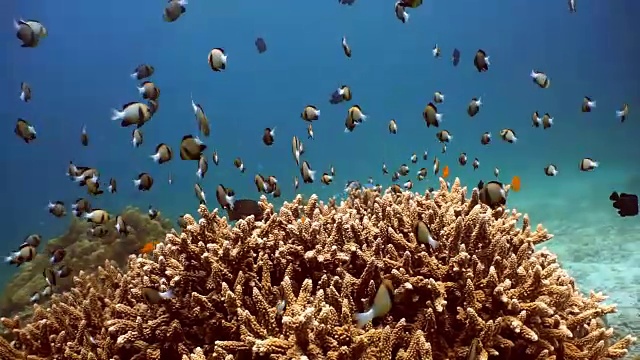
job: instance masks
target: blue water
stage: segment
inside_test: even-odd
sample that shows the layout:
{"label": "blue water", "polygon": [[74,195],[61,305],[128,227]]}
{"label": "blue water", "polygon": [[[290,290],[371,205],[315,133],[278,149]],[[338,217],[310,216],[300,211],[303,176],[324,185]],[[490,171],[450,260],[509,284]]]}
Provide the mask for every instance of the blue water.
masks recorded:
{"label": "blue water", "polygon": [[[639,1],[578,1],[578,13],[569,14],[565,1],[426,1],[422,7],[409,10],[412,18],[404,25],[394,17],[393,1],[358,1],[352,6],[339,5],[336,1],[218,2],[193,0],[186,12],[175,24],[162,21],[163,1],[101,2],[71,0],[62,2],[14,2],[2,8],[0,38],[4,46],[0,115],[4,122],[0,136],[3,174],[0,179],[2,205],[0,254],[11,251],[28,234],[36,232],[48,238],[62,233],[70,220],[53,218],[46,210],[48,201],[61,200],[70,203],[87,193],[64,176],[68,162],[99,168],[103,182],[114,176],[119,182],[119,192],[93,199],[92,204],[115,213],[129,205],[145,208],[151,204],[171,217],[197,209],[194,191],[196,164],[175,159],[161,166],[148,159],[159,142],[167,142],[176,152],[183,135],[197,132],[189,95],[204,106],[212,126],[207,155],[217,148],[221,166],[211,165],[203,186],[215,206],[214,189],[220,183],[233,188],[240,198],[258,198],[252,179],[257,172],[280,178],[284,200],[295,196],[292,178],[299,173],[290,151],[291,136],[298,135],[306,146],[304,157],[319,174],[334,166],[336,173],[334,185],[302,185],[298,192],[326,197],[340,192],[348,179],[366,180],[369,175],[384,186],[392,182],[380,172],[384,161],[391,172],[415,153],[430,150],[430,160],[411,166],[411,178],[422,165],[430,169],[434,155],[466,184],[473,186],[481,179],[492,180],[494,167],[499,167],[506,183],[516,174],[522,178],[522,191],[510,196],[510,205],[522,207],[536,220],[565,225],[591,214],[605,214],[586,224],[615,228],[640,223],[640,218],[620,219],[613,214],[607,198],[612,190],[639,191],[640,85],[638,27],[636,21],[640,8]],[[130,144],[131,129],[110,121],[111,109],[139,99],[136,82],[128,76],[142,62],[155,66],[153,80],[161,89],[160,110],[144,128],[145,144],[136,150]],[[420,113],[437,90],[447,98],[438,108],[445,115],[442,127],[454,135],[447,153],[441,155],[434,128],[427,129]],[[36,49],[21,49],[12,27],[12,18],[41,20],[50,34]],[[370,119],[349,134],[342,132],[348,104],[359,104]],[[12,133],[18,116],[27,119],[36,127],[39,139],[27,145]],[[214,47],[223,47],[228,55],[228,70],[214,74],[207,65],[207,53]],[[321,109],[321,120],[314,122],[315,140],[306,140],[306,125],[299,114],[308,103]],[[350,85],[355,100],[347,104],[329,105],[329,95],[341,84]],[[550,130],[531,128],[532,111],[549,112],[556,121]],[[141,193],[131,185],[139,172],[149,172],[156,180],[151,192]],[[492,66],[487,73],[478,73],[471,62],[479,47],[489,54]],[[528,77],[532,69],[546,72],[553,82],[549,89],[539,89]],[[456,165],[461,151],[482,161],[478,171]],[[592,157],[602,165],[592,173],[579,173],[578,164],[583,157]],[[465,112],[471,97],[481,97],[485,105],[473,120]],[[502,143],[497,135],[501,128],[515,129],[519,140],[516,144]],[[275,144],[268,148],[260,141],[264,127],[277,127]],[[24,104],[18,98],[21,81],[31,84],[34,100]],[[590,115],[579,112],[584,95],[597,100],[597,107]],[[626,101],[632,112],[624,125],[615,118],[615,111]],[[345,58],[339,42],[344,34],[354,52],[351,59]],[[82,125],[87,125],[91,145],[82,148],[79,138]],[[557,177],[545,177],[542,169],[551,162],[561,170]],[[259,55],[254,46],[255,37],[264,37],[269,49]],[[453,67],[449,58],[455,46],[462,52],[460,66]],[[480,146],[480,135],[491,130],[495,140],[488,146]],[[414,184],[418,192],[438,183],[432,175],[428,181]],[[398,122],[398,134],[390,136],[386,126],[392,117]],[[247,172],[241,175],[232,162],[238,156],[244,160]],[[623,240],[611,239],[628,245],[640,240],[636,231]],[[442,49],[442,59],[432,58],[431,49],[437,43]],[[599,250],[597,241],[586,238],[584,247]],[[6,280],[14,270],[5,267],[2,277]],[[175,176],[173,186],[166,181],[169,171]],[[638,249],[632,246],[624,251],[638,255]],[[575,252],[564,251],[568,263]],[[560,254],[563,240],[554,240]],[[572,206],[588,200],[584,207]]]}

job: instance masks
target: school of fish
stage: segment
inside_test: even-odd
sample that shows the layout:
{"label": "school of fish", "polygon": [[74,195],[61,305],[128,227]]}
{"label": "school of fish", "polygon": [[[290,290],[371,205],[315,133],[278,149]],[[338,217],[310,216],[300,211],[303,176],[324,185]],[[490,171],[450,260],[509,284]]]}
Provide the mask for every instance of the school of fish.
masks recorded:
{"label": "school of fish", "polygon": [[[151,191],[156,180],[152,174],[154,166],[161,166],[174,161],[187,161],[194,164],[193,190],[199,204],[210,205],[209,193],[211,189],[219,206],[227,211],[228,219],[232,221],[252,216],[258,220],[262,220],[262,212],[255,199],[261,194],[280,197],[282,183],[274,175],[253,173],[256,194],[247,194],[245,198],[239,198],[231,187],[220,184],[213,186],[205,184],[210,161],[216,166],[232,163],[240,176],[246,176],[248,168],[241,157],[220,160],[217,151],[206,144],[211,132],[211,124],[204,107],[192,93],[190,105],[199,133],[185,133],[174,139],[158,139],[153,152],[149,156],[148,172],[142,172],[132,179],[120,179],[131,183],[139,192]],[[98,239],[112,232],[125,236],[131,230],[121,216],[91,205],[96,198],[117,193],[119,180],[114,178],[104,179],[97,167],[91,164],[78,164],[71,161],[66,166],[66,173],[72,183],[85,188],[87,193],[70,205],[58,200],[49,202],[47,209],[52,217],[63,218],[69,214],[84,219],[91,224],[89,235]],[[132,66],[131,79],[137,82],[139,97],[112,109],[111,120],[120,127],[131,129],[130,142],[135,152],[146,140],[144,129],[153,125],[153,117],[160,109],[161,85],[153,80],[155,69],[151,62]],[[367,110],[358,103],[360,99],[348,84],[343,84],[329,94],[328,104],[306,104],[291,110],[292,114],[300,113],[300,129],[306,131],[306,141],[315,141],[313,123],[322,120],[322,106],[345,106],[344,133],[350,133],[365,125],[369,117]],[[432,176],[449,177],[450,166],[441,163],[437,155],[433,156],[431,167],[417,163],[429,161],[429,152],[421,150],[411,155],[406,163],[401,163],[390,169],[385,163],[381,164],[381,173],[393,180],[392,191],[399,192],[413,189],[414,181],[421,182]],[[292,136],[291,144],[292,187],[297,190],[301,185],[319,182],[328,186],[334,182],[336,172],[333,166],[319,172],[303,156],[306,150],[299,136]],[[434,140],[444,154],[447,150],[447,145],[455,142],[454,134],[445,128],[445,115],[442,110],[446,103],[447,96],[436,89],[421,109],[416,109],[416,115],[421,112],[426,129],[433,131]],[[500,168],[494,170],[495,179],[479,182],[480,201],[493,208],[505,205],[510,191],[518,192],[521,187],[521,179],[515,175],[507,185],[499,180]],[[36,302],[54,292],[58,280],[72,274],[72,270],[63,264],[65,249],[48,248],[49,266],[42,270],[47,286],[41,291],[32,295],[32,301]],[[35,48],[48,37],[47,28],[39,20],[14,20],[16,35],[22,48]],[[490,52],[481,47],[465,59],[458,48],[451,48],[451,66],[472,65],[480,77],[492,68]],[[31,234],[6,259],[6,263],[18,266],[34,259],[40,246],[41,235]],[[383,283],[378,291],[373,307],[368,312],[357,315],[356,321],[361,326],[375,317],[381,316],[390,310],[389,284]],[[496,139],[510,146],[517,146],[518,134],[513,128],[491,129],[477,135],[480,146],[490,146]],[[15,125],[15,135],[28,146],[38,146],[38,137],[47,135],[38,133],[36,124],[26,119],[18,118]],[[169,0],[160,11],[165,22],[186,21],[188,0]],[[228,55],[224,48],[214,46],[206,55],[206,65],[218,77],[227,71]],[[410,11],[422,6],[422,0],[398,0],[388,14],[403,23],[410,21]],[[523,123],[544,131],[552,131],[554,116],[534,110],[530,120],[523,118]],[[531,69],[528,80],[542,91],[553,86],[550,75],[539,69]],[[459,153],[456,166],[471,166],[475,170],[481,166],[481,160],[468,149]],[[29,83],[21,82],[18,89],[19,100],[26,103],[37,102],[38,89],[32,89]],[[255,131],[267,149],[279,140],[276,126]],[[598,111],[596,100],[588,95],[576,98],[576,108],[583,113]],[[345,191],[366,188],[382,192],[382,186],[369,177],[365,184],[352,180],[346,181]],[[479,96],[469,99],[465,110],[470,119],[480,115],[485,101]],[[417,223],[415,231],[419,240],[435,248],[439,244],[431,236],[425,223]],[[145,288],[142,293],[149,302],[157,302],[173,296],[171,291],[161,292],[152,288]],[[600,164],[596,160],[586,156],[576,160],[577,170],[586,172],[596,170]],[[347,58],[358,56],[357,48],[352,48],[344,35],[335,50]],[[84,124],[79,132],[78,140],[84,148],[91,145],[91,135]],[[623,102],[614,114],[622,123],[629,118],[629,105]],[[389,119],[387,132],[393,136],[402,130],[402,124],[396,119]],[[255,41],[256,51],[260,54],[270,51],[264,38],[258,37]],[[549,177],[557,176],[560,170],[554,163],[539,170]],[[443,49],[436,43],[430,51],[435,59],[443,57]],[[140,253],[149,253],[158,241],[152,241],[141,248]],[[151,220],[159,216],[159,211],[149,205],[148,214]],[[568,0],[569,13],[576,13],[576,0]],[[356,0],[338,0],[339,4],[351,6]],[[176,221],[184,229],[185,223],[181,215]],[[170,173],[167,182],[173,184],[173,177]],[[523,82],[528,79],[525,72]]]}

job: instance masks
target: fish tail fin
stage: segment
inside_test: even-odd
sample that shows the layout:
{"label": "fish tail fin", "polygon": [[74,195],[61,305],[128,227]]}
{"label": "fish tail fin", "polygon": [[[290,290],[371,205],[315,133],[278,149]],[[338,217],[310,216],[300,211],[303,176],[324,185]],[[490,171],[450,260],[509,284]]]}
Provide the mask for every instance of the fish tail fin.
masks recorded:
{"label": "fish tail fin", "polygon": [[374,314],[374,308],[372,307],[371,309],[367,311],[362,313],[358,313],[354,314],[354,319],[355,321],[356,319],[358,328],[362,328],[369,322],[373,320]]}
{"label": "fish tail fin", "polygon": [[133,79],[138,79],[138,74],[139,73],[135,72],[131,74],[130,73],[130,77]]}
{"label": "fish tail fin", "polygon": [[116,110],[117,109],[112,109],[112,114],[111,119],[112,121],[121,120],[124,116],[124,112]]}
{"label": "fish tail fin", "polygon": [[24,91],[23,90],[20,94],[20,99],[21,101],[25,101],[26,97],[26,95]]}

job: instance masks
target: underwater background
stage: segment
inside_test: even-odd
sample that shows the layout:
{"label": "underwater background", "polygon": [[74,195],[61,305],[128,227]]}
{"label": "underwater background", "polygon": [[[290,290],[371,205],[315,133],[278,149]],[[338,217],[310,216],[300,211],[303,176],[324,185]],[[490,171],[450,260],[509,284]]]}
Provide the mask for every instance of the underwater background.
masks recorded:
{"label": "underwater background", "polygon": [[[608,199],[612,191],[640,193],[640,87],[638,24],[640,2],[629,0],[603,2],[578,0],[576,14],[568,11],[566,1],[425,1],[404,25],[395,17],[392,1],[356,1],[351,7],[335,1],[224,2],[192,1],[179,21],[169,23],[162,21],[163,1],[109,2],[11,2],[0,15],[0,40],[4,45],[0,114],[3,120],[0,142],[2,174],[0,184],[2,204],[0,253],[11,253],[29,234],[38,233],[46,239],[60,235],[69,226],[71,214],[59,220],[47,212],[47,203],[58,200],[70,204],[87,193],[65,175],[68,162],[99,168],[103,184],[112,177],[118,180],[119,191],[92,199],[92,205],[116,213],[128,206],[158,208],[169,220],[197,210],[195,162],[175,160],[158,166],[149,157],[161,141],[177,148],[183,135],[198,134],[190,97],[205,108],[212,128],[210,137],[204,139],[209,159],[214,148],[220,155],[219,167],[211,163],[202,185],[214,207],[217,184],[233,188],[238,198],[259,198],[253,182],[255,173],[277,176],[282,189],[278,204],[299,194],[318,194],[322,200],[342,193],[347,180],[366,181],[369,176],[385,187],[393,182],[380,170],[384,161],[392,172],[403,163],[410,165],[415,191],[422,192],[439,182],[431,173],[424,182],[414,180],[419,167],[431,168],[434,156],[468,187],[494,179],[494,167],[500,168],[499,180],[508,183],[515,174],[521,178],[522,190],[510,194],[507,206],[529,214],[534,223],[542,222],[556,237],[548,245],[583,288],[607,292],[620,311],[609,320],[634,331],[640,330],[640,217],[619,218]],[[131,146],[131,130],[110,119],[111,109],[141,98],[130,75],[143,62],[156,67],[151,79],[162,89],[159,111],[144,128],[144,144],[136,149]],[[336,174],[332,185],[303,184],[295,191],[292,178],[300,173],[292,158],[290,139],[296,134],[305,145],[305,158],[319,174],[334,166]],[[445,115],[440,128],[449,130],[454,137],[443,155],[434,130],[426,127],[421,112],[437,90],[447,97],[437,109]],[[37,48],[21,48],[11,22],[17,18],[36,19],[47,27],[48,35]],[[343,131],[346,112],[353,103],[360,105],[369,119],[350,134]],[[28,119],[38,132],[38,139],[28,145],[13,133],[16,118]],[[210,49],[222,47],[229,57],[226,71],[214,74],[206,62]],[[308,139],[300,112],[309,103],[321,109],[320,120],[313,122],[315,140]],[[329,105],[330,94],[343,84],[350,85],[354,99],[348,103]],[[536,110],[554,116],[554,126],[546,130],[531,127],[531,113]],[[472,64],[476,50],[484,49],[491,58],[491,70],[480,74]],[[156,178],[150,192],[139,192],[131,183],[143,171]],[[540,89],[528,77],[532,69],[543,71],[553,80],[550,89]],[[465,110],[472,97],[481,97],[484,104],[478,115],[470,119]],[[496,136],[503,127],[515,130],[519,142],[510,145]],[[594,172],[579,172],[579,161],[588,156],[601,164]],[[479,170],[456,162],[461,151],[480,160]],[[32,85],[33,100],[26,104],[19,99],[21,81]],[[261,139],[265,127],[276,128],[275,145],[266,148]],[[591,114],[579,111],[585,95],[598,102]],[[0,287],[10,280],[17,269],[3,264]],[[631,113],[623,124],[614,114],[626,102]],[[354,56],[346,58],[339,43],[346,35]],[[260,55],[253,44],[257,37],[263,37],[269,49]],[[91,141],[87,148],[80,144],[80,130],[85,124]],[[460,65],[454,68],[449,56],[455,47],[461,51]],[[543,170],[550,162],[558,167],[558,176],[546,177]],[[495,138],[487,147],[480,144],[480,136],[490,130]],[[241,174],[232,164],[235,157],[242,157],[247,171]],[[391,135],[387,128],[390,119],[396,119],[399,133]],[[436,43],[443,51],[438,60],[430,52]],[[408,161],[413,152],[420,158],[416,165]],[[429,160],[420,157],[428,149]],[[166,179],[172,173],[172,186]]]}

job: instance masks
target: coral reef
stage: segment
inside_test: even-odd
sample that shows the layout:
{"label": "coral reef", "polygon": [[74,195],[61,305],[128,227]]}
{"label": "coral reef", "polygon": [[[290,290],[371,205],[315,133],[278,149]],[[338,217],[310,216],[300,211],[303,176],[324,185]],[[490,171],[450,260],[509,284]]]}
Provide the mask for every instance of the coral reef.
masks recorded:
{"label": "coral reef", "polygon": [[[120,213],[130,230],[127,236],[118,235],[115,231],[110,231],[105,236],[98,238],[89,234],[90,224],[83,220],[73,217],[70,222],[67,232],[62,236],[49,240],[46,244],[40,245],[42,249],[33,261],[23,264],[4,289],[0,298],[0,316],[8,316],[24,310],[29,304],[29,300],[32,294],[43,289],[46,283],[42,274],[44,269],[49,265],[49,254],[48,249],[57,248],[62,248],[66,249],[66,255],[63,263],[75,271],[93,271],[108,259],[115,262],[119,266],[125,266],[129,255],[136,252],[147,242],[157,239],[164,239],[165,235],[172,227],[167,219],[159,218],[155,220],[150,220],[146,212],[132,207],[128,207]],[[60,279],[55,291],[59,292],[67,290],[72,286],[72,277]],[[115,218],[106,226],[112,229]]]}
{"label": "coral reef", "polygon": [[[3,318],[2,323],[12,331],[11,343],[0,338],[0,355],[32,359],[168,360],[241,359],[542,359],[606,359],[623,357],[635,339],[629,335],[614,343],[611,339],[613,329],[605,327],[601,317],[615,311],[615,306],[602,304],[604,295],[592,293],[584,297],[550,251],[533,249],[552,236],[540,225],[533,231],[526,215],[502,209],[492,210],[479,202],[477,189],[468,197],[457,178],[450,190],[442,179],[439,191],[427,194],[355,192],[341,206],[326,206],[313,195],[304,207],[299,196],[276,212],[263,196],[260,203],[266,215],[261,223],[250,217],[230,226],[225,219],[201,206],[199,222],[186,215],[187,227],[179,236],[173,231],[153,250],[153,256],[130,256],[126,272],[106,261],[95,276],[79,273],[70,292],[54,296],[49,308],[35,305],[33,317],[24,322]],[[360,328],[354,323],[354,314],[370,309],[378,287],[382,282],[393,284],[391,311]],[[413,231],[418,220],[427,224],[440,245],[434,250],[418,241]],[[149,288],[164,292],[173,292],[173,297],[150,302],[144,295]]]}

